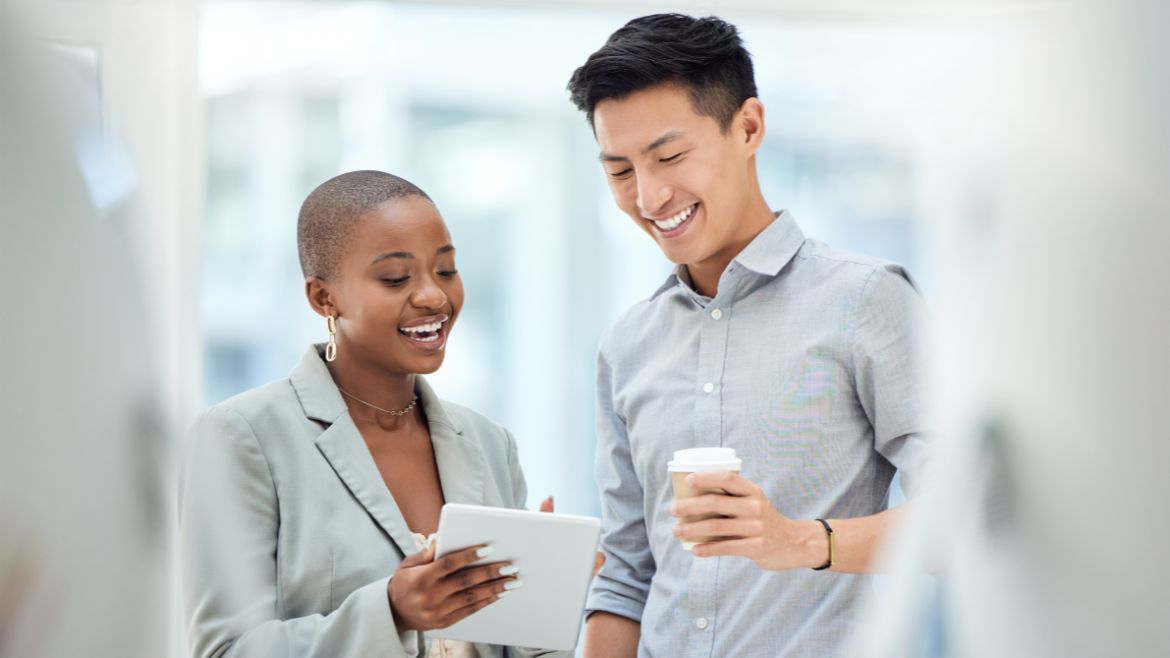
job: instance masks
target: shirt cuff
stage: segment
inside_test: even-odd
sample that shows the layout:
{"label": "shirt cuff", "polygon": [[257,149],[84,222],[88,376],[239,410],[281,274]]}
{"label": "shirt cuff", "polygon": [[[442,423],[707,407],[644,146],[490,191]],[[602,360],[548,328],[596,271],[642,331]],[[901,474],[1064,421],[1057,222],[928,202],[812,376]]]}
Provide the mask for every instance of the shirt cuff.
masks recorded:
{"label": "shirt cuff", "polygon": [[611,591],[599,590],[594,590],[588,597],[585,608],[586,617],[593,612],[605,612],[624,617],[640,624],[645,604],[636,600],[621,595]]}

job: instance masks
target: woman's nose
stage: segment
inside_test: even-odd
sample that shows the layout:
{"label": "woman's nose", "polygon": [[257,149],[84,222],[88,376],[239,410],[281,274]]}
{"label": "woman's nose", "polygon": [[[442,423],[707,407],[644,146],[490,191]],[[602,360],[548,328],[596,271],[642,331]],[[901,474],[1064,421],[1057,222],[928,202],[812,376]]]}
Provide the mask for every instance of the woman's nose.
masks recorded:
{"label": "woman's nose", "polygon": [[420,308],[437,310],[446,305],[447,301],[446,295],[433,276],[425,276],[421,278],[420,284],[413,293],[411,300],[414,305]]}

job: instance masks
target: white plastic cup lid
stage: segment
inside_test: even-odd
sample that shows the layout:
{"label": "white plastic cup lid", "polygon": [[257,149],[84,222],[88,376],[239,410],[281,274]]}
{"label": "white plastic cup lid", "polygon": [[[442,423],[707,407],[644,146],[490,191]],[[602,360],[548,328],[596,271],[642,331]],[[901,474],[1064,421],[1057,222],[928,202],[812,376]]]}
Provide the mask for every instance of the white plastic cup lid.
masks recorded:
{"label": "white plastic cup lid", "polygon": [[726,471],[740,471],[742,467],[742,460],[736,456],[734,448],[719,447],[711,448],[694,448],[675,451],[672,460],[668,462],[668,472]]}

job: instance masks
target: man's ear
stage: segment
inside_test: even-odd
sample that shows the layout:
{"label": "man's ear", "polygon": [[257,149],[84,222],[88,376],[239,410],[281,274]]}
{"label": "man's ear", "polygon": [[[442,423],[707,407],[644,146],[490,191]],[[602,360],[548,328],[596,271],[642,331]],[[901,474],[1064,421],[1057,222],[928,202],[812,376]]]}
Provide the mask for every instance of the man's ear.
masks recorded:
{"label": "man's ear", "polygon": [[742,143],[747,149],[750,155],[754,155],[761,146],[765,133],[764,106],[758,98],[753,97],[744,101],[734,119],[737,136],[742,138]]}
{"label": "man's ear", "polygon": [[310,305],[314,311],[323,316],[338,316],[339,312],[332,292],[330,288],[330,283],[323,279],[314,276],[310,276],[305,279],[305,292]]}

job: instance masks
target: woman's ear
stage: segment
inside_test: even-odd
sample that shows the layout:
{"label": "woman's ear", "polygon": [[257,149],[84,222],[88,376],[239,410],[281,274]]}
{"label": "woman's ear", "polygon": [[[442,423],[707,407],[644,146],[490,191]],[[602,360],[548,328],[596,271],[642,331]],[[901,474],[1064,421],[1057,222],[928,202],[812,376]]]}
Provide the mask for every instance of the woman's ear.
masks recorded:
{"label": "woman's ear", "polygon": [[326,317],[331,316],[335,317],[339,314],[332,291],[329,286],[329,282],[314,276],[308,276],[305,281],[306,296],[312,309],[319,314]]}
{"label": "woman's ear", "polygon": [[754,97],[745,100],[736,116],[737,129],[742,137],[742,143],[747,149],[750,155],[754,155],[762,144],[765,132],[764,107],[759,99]]}

